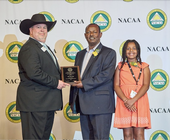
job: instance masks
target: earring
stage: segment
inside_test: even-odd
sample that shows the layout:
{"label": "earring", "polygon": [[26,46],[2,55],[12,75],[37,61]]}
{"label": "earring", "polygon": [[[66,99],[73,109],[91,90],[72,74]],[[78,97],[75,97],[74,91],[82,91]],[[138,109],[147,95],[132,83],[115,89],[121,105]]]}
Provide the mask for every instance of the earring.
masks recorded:
{"label": "earring", "polygon": [[139,56],[138,55],[136,57],[138,63],[139,59]]}

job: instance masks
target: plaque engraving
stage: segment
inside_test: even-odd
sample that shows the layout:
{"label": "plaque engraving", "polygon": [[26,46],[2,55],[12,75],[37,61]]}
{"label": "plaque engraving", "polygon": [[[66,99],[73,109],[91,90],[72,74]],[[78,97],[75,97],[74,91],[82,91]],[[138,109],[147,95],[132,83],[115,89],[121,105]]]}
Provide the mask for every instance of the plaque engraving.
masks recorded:
{"label": "plaque engraving", "polygon": [[74,84],[74,81],[80,81],[80,75],[79,66],[67,66],[65,67],[61,67],[62,81],[70,84]]}

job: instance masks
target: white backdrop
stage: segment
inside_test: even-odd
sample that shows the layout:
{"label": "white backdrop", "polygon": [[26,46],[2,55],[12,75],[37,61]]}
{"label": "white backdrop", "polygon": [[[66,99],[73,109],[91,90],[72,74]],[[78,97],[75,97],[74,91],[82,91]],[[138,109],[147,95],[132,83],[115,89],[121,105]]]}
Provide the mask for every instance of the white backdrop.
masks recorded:
{"label": "white backdrop", "polygon": [[[20,21],[24,19],[30,19],[33,14],[43,12],[46,16],[48,20],[57,20],[56,26],[50,31],[46,42],[51,48],[53,50],[55,49],[60,66],[74,65],[74,56],[81,47],[85,48],[87,47],[87,43],[84,37],[84,32],[85,28],[89,23],[97,20],[103,29],[103,34],[101,41],[103,44],[114,49],[117,53],[117,64],[121,59],[120,50],[124,41],[128,39],[136,39],[141,46],[141,53],[142,61],[149,63],[152,74],[151,81],[151,86],[148,93],[150,103],[151,121],[152,129],[146,130],[145,133],[146,140],[151,140],[162,139],[169,140],[170,138],[170,93],[169,81],[170,67],[169,63],[170,57],[170,25],[169,21],[170,17],[170,0],[130,0],[126,1],[120,0],[43,0],[0,0],[0,73],[0,139],[13,139],[17,140],[22,139],[21,132],[21,127],[19,113],[15,109],[16,92],[19,81],[17,62],[17,55],[21,46],[29,37],[21,33],[19,29]],[[50,139],[81,139],[79,119],[79,113],[76,117],[71,113],[68,105],[67,105],[69,97],[69,87],[63,90],[64,109],[56,113],[52,133]],[[110,139],[115,140],[123,140],[122,130],[120,129],[113,128],[113,120],[110,133]],[[67,53],[68,44],[71,44],[71,48]],[[69,53],[73,53],[73,57],[69,57]]]}

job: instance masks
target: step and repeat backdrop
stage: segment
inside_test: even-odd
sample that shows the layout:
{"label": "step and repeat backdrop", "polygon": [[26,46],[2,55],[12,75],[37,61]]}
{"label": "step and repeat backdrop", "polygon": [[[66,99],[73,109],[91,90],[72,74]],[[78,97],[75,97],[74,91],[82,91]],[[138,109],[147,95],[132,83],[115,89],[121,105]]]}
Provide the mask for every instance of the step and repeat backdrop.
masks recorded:
{"label": "step and repeat backdrop", "polygon": [[[88,46],[84,36],[85,27],[90,23],[95,23],[99,25],[103,33],[101,40],[102,43],[107,46],[114,49],[117,53],[117,64],[121,59],[121,50],[124,42],[128,39],[134,39],[138,41],[141,46],[141,56],[143,61],[148,63],[151,71],[150,88],[148,92],[150,107],[152,128],[145,131],[145,136],[146,140],[170,140],[170,91],[169,81],[170,69],[170,15],[170,0],[86,0],[4,0],[0,0],[0,74],[0,140],[6,140],[13,139],[18,140],[22,139],[21,131],[20,114],[16,109],[16,93],[19,82],[18,69],[17,62],[18,54],[23,44],[25,43],[29,36],[22,34],[19,29],[20,22],[24,19],[30,19],[34,13],[40,13],[44,14],[47,20],[52,21],[57,20],[56,26],[48,33],[47,41],[46,42],[54,52],[59,62],[60,66],[70,66],[74,65],[76,53]],[[82,140],[79,118],[79,114],[73,114],[68,104],[69,98],[69,91],[70,87],[63,89],[63,95],[64,107],[62,111],[56,112],[53,128],[49,140]],[[113,120],[110,133],[110,140],[123,140],[123,135],[122,130],[113,127]]]}

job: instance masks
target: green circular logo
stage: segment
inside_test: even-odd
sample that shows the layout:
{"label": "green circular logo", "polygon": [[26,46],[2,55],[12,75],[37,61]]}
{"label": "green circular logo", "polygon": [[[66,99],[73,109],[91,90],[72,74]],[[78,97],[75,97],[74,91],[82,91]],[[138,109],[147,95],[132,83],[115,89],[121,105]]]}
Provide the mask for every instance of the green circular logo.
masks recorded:
{"label": "green circular logo", "polygon": [[55,135],[51,133],[50,136],[49,140],[56,140],[55,136],[53,136]]}
{"label": "green circular logo", "polygon": [[109,140],[114,140],[113,136],[110,134],[109,136]]}
{"label": "green circular logo", "polygon": [[147,23],[151,29],[155,30],[159,30],[163,29],[166,25],[167,21],[167,16],[166,15],[162,10],[158,9],[153,9],[155,10],[150,11],[148,15],[147,16]]}
{"label": "green circular logo", "polygon": [[[45,11],[39,13],[42,14],[45,16],[46,20],[47,21],[54,22],[55,20],[54,16],[50,13]],[[53,28],[50,30],[51,31]]]}
{"label": "green circular logo", "polygon": [[75,3],[79,1],[80,0],[64,0],[67,1],[69,3]]}
{"label": "green circular logo", "polygon": [[23,45],[23,43],[19,42],[15,41],[17,42],[13,42],[8,45],[6,49],[6,57],[7,57],[9,61],[16,63],[18,62],[18,55],[20,50]]}
{"label": "green circular logo", "polygon": [[54,22],[55,20],[52,14],[48,12],[44,11],[39,13],[42,14],[45,16],[46,20],[46,21],[50,21]]}
{"label": "green circular logo", "polygon": [[10,2],[14,4],[17,4],[22,2],[24,0],[7,0]]}
{"label": "green circular logo", "polygon": [[155,90],[159,91],[163,90],[167,87],[169,83],[169,79],[168,74],[164,71],[160,69],[158,69],[153,71],[152,70],[151,77],[150,86]]}
{"label": "green circular logo", "polygon": [[91,17],[91,18],[90,22],[93,23],[97,24],[100,28],[101,30],[101,32],[103,32],[109,29],[111,25],[111,18],[109,14],[104,11],[98,11],[94,13]]}
{"label": "green circular logo", "polygon": [[63,112],[66,119],[70,122],[79,122],[80,120],[80,113],[76,114],[73,114],[71,109],[69,105],[69,103],[67,103],[64,108]]}
{"label": "green circular logo", "polygon": [[120,45],[119,52],[122,57],[122,53],[123,49],[122,51],[123,47],[123,46],[126,41],[125,41]]}
{"label": "green circular logo", "polygon": [[132,0],[124,0],[122,1],[129,2],[134,1]]}
{"label": "green circular logo", "polygon": [[164,131],[160,130],[159,130],[157,131],[156,131],[153,133],[152,134],[150,137],[150,140],[170,140],[170,138],[168,134]]}
{"label": "green circular logo", "polygon": [[64,46],[63,50],[63,54],[65,59],[71,62],[74,62],[75,60],[75,59],[77,52],[81,51],[83,48],[83,47],[79,42],[75,41],[69,41],[71,42],[67,42]]}
{"label": "green circular logo", "polygon": [[16,123],[22,122],[21,121],[20,116],[20,112],[16,110],[16,102],[14,101],[15,102],[11,102],[6,108],[6,115],[9,121]]}

